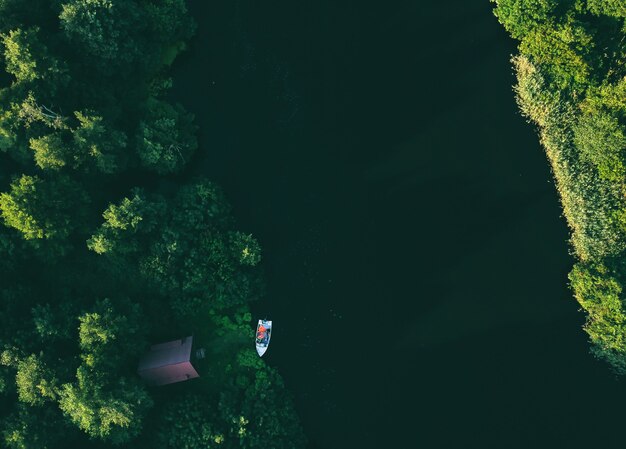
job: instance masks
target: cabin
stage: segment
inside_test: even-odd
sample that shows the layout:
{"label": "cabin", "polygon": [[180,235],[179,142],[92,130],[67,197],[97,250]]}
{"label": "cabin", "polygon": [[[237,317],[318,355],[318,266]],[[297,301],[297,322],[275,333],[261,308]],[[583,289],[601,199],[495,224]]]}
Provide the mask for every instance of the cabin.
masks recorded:
{"label": "cabin", "polygon": [[[193,336],[189,336],[182,339],[154,345],[150,349],[139,361],[138,370],[138,374],[150,385],[159,386],[184,381],[199,377],[198,373],[191,362],[192,356]],[[204,349],[198,349],[196,352],[196,359],[204,358]]]}

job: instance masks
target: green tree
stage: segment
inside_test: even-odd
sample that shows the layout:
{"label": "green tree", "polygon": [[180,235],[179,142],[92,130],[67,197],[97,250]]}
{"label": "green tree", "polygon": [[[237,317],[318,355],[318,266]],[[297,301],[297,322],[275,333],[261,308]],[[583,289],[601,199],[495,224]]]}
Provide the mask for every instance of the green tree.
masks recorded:
{"label": "green tree", "polygon": [[169,212],[169,218],[140,262],[142,272],[160,288],[163,293],[171,295],[173,308],[181,315],[193,314],[210,307],[228,307],[246,303],[262,294],[262,285],[258,270],[253,269],[261,258],[258,243],[251,236],[227,231],[233,223],[229,205],[220,189],[210,182],[200,180],[180,189]]}
{"label": "green tree", "polygon": [[173,173],[181,170],[197,148],[197,141],[195,135],[195,126],[193,122],[193,115],[186,112],[179,106],[173,106],[168,103],[154,99],[148,101],[146,117],[140,123],[136,139],[137,150],[142,166],[161,174]]}
{"label": "green tree", "polygon": [[53,305],[48,303],[40,304],[36,304],[31,310],[32,318],[36,334],[39,336],[42,341],[48,343],[60,340],[69,340],[73,335],[76,314],[74,305],[69,302],[63,302]]}
{"label": "green tree", "polygon": [[626,4],[619,0],[587,0],[588,9],[593,13],[597,15],[605,15],[615,17],[622,18],[626,17]]}
{"label": "green tree", "polygon": [[164,214],[166,206],[163,198],[156,196],[150,198],[140,189],[135,189],[131,198],[124,198],[118,205],[110,204],[103,214],[105,221],[98,231],[87,242],[88,248],[99,254],[121,254],[134,252],[139,249],[140,242],[144,240],[140,235],[150,233],[158,225]]}
{"label": "green tree", "polygon": [[136,381],[124,378],[118,378],[114,386],[103,384],[86,367],[81,366],[77,372],[77,382],[63,385],[60,391],[59,407],[68,418],[89,436],[115,444],[127,443],[134,438],[141,432],[143,419],[148,409],[152,407],[153,402],[145,390]]}
{"label": "green tree", "polygon": [[226,436],[227,424],[219,421],[215,407],[208,404],[215,403],[214,398],[200,398],[195,395],[187,395],[167,405],[160,427],[162,430],[158,433],[155,447],[159,449],[167,449],[175,447],[182,449],[199,449],[217,447],[226,449],[230,447],[226,442]]}
{"label": "green tree", "polygon": [[164,410],[156,437],[156,448],[163,449],[178,447],[184,449],[195,449],[219,447],[226,449],[263,449],[271,440],[272,448],[281,449],[305,448],[306,441],[293,409],[292,401],[277,373],[265,365],[253,350],[246,349],[239,352],[233,364],[234,371],[228,384],[223,386],[215,397],[200,397],[196,394],[184,396],[168,404]]}
{"label": "green tree", "polygon": [[549,25],[535,29],[521,40],[520,48],[521,52],[531,57],[535,63],[542,64],[547,67],[547,72],[554,83],[560,88],[568,88],[583,89],[585,85],[592,82],[593,67],[591,62],[594,51],[594,40],[581,23],[574,21],[569,21],[563,24],[555,25]]}
{"label": "green tree", "polygon": [[497,4],[497,8],[494,10],[495,14],[506,29],[514,38],[519,39],[523,38],[531,32],[536,30],[551,21],[557,8],[564,3],[572,3],[568,1],[563,2],[558,0],[491,0]]}
{"label": "green tree", "polygon": [[71,151],[68,144],[63,139],[61,133],[53,133],[37,138],[30,138],[30,148],[33,150],[35,163],[41,168],[45,170],[58,170],[65,167],[70,156]]}
{"label": "green tree", "polygon": [[17,83],[30,82],[39,80],[45,83],[45,87],[54,91],[68,82],[67,66],[54,57],[50,53],[39,37],[40,31],[38,27],[24,30],[20,29],[13,30],[1,36],[1,40],[4,47],[4,59],[6,63],[6,71],[15,76]]}
{"label": "green tree", "polygon": [[34,152],[35,163],[44,170],[58,170],[65,167],[73,169],[82,169],[88,171],[92,168],[106,174],[112,174],[125,168],[128,160],[125,150],[127,145],[127,140],[125,135],[104,123],[103,118],[88,110],[87,112],[74,112],[79,125],[69,132],[66,128],[62,132],[57,132],[30,139],[30,147]]}
{"label": "green tree", "polygon": [[79,318],[79,341],[82,362],[76,373],[76,382],[63,384],[59,392],[59,407],[77,426],[91,436],[116,444],[128,442],[140,433],[144,417],[148,409],[152,407],[153,401],[137,380],[123,375],[125,373],[134,373],[130,367],[134,365],[139,352],[145,347],[144,328],[141,322],[141,312],[138,306],[129,301],[119,301],[115,304],[109,299],[97,301],[93,311],[82,314]]}
{"label": "green tree", "polygon": [[17,29],[26,24],[40,23],[55,13],[51,9],[51,3],[47,0],[30,0],[27,2],[20,0],[0,0],[0,33],[5,33],[11,30]]}
{"label": "green tree", "polygon": [[145,328],[141,323],[141,311],[140,306],[127,300],[117,301],[116,306],[109,298],[96,302],[93,312],[83,313],[79,318],[79,343],[81,350],[81,357],[85,365],[95,372],[109,373],[115,372],[118,367],[133,360],[145,346]]}
{"label": "green tree", "polygon": [[188,14],[185,0],[161,0],[163,1],[152,3],[146,3],[144,6],[144,15],[148,17],[147,24],[148,28],[147,32],[150,37],[150,42],[160,45],[162,54],[161,61],[166,64],[170,64],[178,52],[184,48],[185,43],[193,34],[195,30],[195,23]]}
{"label": "green tree", "polygon": [[16,146],[17,136],[17,121],[15,115],[9,110],[0,110],[0,151],[7,152],[11,150]]}
{"label": "green tree", "polygon": [[211,307],[228,307],[243,304],[258,297],[263,290],[259,272],[255,268],[261,259],[260,246],[251,235],[227,230],[233,222],[228,204],[219,188],[209,182],[200,180],[181,189],[168,209],[159,197],[148,199],[138,190],[132,199],[124,198],[119,205],[111,205],[104,213],[105,222],[88,242],[88,247],[97,253],[129,258],[126,263],[136,266],[150,283],[162,293],[171,297],[172,305],[180,315],[193,314]]}
{"label": "green tree", "polygon": [[38,407],[29,407],[24,404],[20,403],[12,413],[2,421],[2,427],[3,447],[10,449],[59,449],[65,447],[80,447],[81,442],[77,441],[76,436],[72,429],[67,426],[59,411],[54,408]]}
{"label": "green tree", "polygon": [[592,344],[592,352],[597,356],[608,361],[620,373],[626,373],[626,310],[624,306],[622,283],[616,278],[615,273],[604,265],[598,264],[579,264],[575,265],[570,275],[570,279],[576,298],[587,313],[587,319],[584,330],[589,334]]}
{"label": "green tree", "polygon": [[67,117],[63,116],[60,112],[54,110],[50,107],[37,99],[33,92],[29,91],[25,98],[19,103],[11,103],[12,115],[25,129],[36,128],[43,130],[52,129],[58,130],[68,128],[67,121]]}
{"label": "green tree", "polygon": [[74,112],[80,125],[73,131],[73,137],[76,150],[76,165],[80,165],[90,160],[100,172],[108,174],[116,173],[125,168],[128,160],[126,153],[127,141],[125,134],[112,128],[110,125],[105,122],[102,116],[98,115],[93,111]]}
{"label": "green tree", "polygon": [[234,222],[231,213],[232,209],[221,188],[206,179],[200,178],[191,183],[181,186],[171,204],[171,217],[172,227],[180,229],[190,234],[210,229],[225,231],[234,227]]}
{"label": "green tree", "polygon": [[195,23],[188,13],[186,2],[183,0],[161,0],[161,1],[147,3],[143,6],[152,35],[165,44],[176,44],[191,38],[195,30]]}
{"label": "green tree", "polygon": [[231,232],[228,237],[229,241],[229,246],[234,256],[241,265],[256,266],[261,260],[261,249],[257,240],[252,235],[239,232]]}
{"label": "green tree", "polygon": [[16,383],[19,400],[31,405],[41,405],[46,401],[53,401],[57,398],[58,385],[58,381],[51,370],[45,365],[39,357],[33,354],[19,361],[17,365]]}
{"label": "green tree", "polygon": [[6,225],[18,230],[25,239],[63,239],[84,225],[84,215],[82,211],[88,202],[87,196],[78,184],[66,177],[61,177],[44,180],[36,176],[24,175],[12,182],[10,191],[0,194],[0,212]]}
{"label": "green tree", "polygon": [[626,168],[624,164],[624,156],[626,149],[626,137],[622,128],[619,124],[617,119],[605,113],[599,111],[582,115],[579,122],[574,129],[574,142],[584,158],[588,160],[596,166],[600,175],[606,179],[620,182],[626,175]]}
{"label": "green tree", "polygon": [[141,33],[144,29],[144,21],[141,14],[136,1],[105,0],[70,0],[61,5],[60,23],[65,35],[71,44],[78,46],[85,54],[99,61],[99,65],[111,64],[116,66],[122,63],[128,63],[137,59],[142,55],[142,44]]}
{"label": "green tree", "polygon": [[[262,285],[257,271],[253,270],[258,254],[250,252],[250,256],[244,256],[237,235],[205,232],[192,238],[184,236],[190,240],[183,246],[184,250],[175,253],[167,250],[167,246],[161,245],[155,246],[152,252],[150,261],[163,260],[168,256],[178,259],[179,263],[169,264],[169,271],[153,270],[156,264],[145,264],[146,271],[155,276],[162,285],[180,285],[182,295],[173,296],[173,305],[178,312],[184,314],[192,314],[199,310],[206,310],[206,307],[229,307],[246,303],[257,298],[262,291]],[[253,248],[258,245],[255,240],[249,239],[247,248]]]}

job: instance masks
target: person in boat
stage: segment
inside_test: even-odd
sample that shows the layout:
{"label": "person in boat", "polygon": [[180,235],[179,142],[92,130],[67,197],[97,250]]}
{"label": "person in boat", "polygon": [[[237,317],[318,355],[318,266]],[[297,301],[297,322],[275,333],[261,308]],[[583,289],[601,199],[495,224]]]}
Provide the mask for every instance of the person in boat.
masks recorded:
{"label": "person in boat", "polygon": [[259,343],[266,342],[267,338],[267,329],[262,325],[260,325],[257,332],[257,342]]}

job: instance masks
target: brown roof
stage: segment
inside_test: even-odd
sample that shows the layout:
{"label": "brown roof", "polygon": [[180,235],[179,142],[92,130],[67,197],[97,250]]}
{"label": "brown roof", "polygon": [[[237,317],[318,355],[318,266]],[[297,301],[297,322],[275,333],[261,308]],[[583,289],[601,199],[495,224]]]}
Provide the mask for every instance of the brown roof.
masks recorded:
{"label": "brown roof", "polygon": [[139,360],[138,373],[149,385],[163,385],[187,380],[199,376],[190,361],[193,338],[194,337],[190,336],[182,339],[159,344],[152,346],[150,351]]}

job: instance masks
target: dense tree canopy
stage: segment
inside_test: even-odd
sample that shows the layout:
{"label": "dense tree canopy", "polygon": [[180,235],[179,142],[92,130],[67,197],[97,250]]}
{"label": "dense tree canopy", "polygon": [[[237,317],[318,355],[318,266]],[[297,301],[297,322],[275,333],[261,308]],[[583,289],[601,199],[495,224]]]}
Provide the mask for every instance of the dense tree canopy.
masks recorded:
{"label": "dense tree canopy", "polygon": [[[215,403],[208,402],[197,396],[184,396],[169,404],[162,418],[163,430],[156,435],[156,448],[165,449],[174,447],[186,449],[192,449],[218,447],[226,449],[265,449],[270,440],[274,449],[287,449],[303,446],[304,442],[298,430],[299,427],[289,403],[285,401],[282,383],[276,373],[259,362],[256,353],[241,352],[236,362],[241,369],[252,369],[248,377],[241,377],[239,384],[232,382],[219,394],[219,400]],[[273,404],[271,413],[267,412],[268,404]],[[248,359],[251,363],[241,359]]]}
{"label": "dense tree canopy", "polygon": [[65,239],[84,225],[84,210],[88,203],[88,198],[79,184],[67,177],[62,176],[46,179],[35,176],[23,175],[11,183],[10,191],[0,194],[0,211],[6,225],[16,229],[28,240],[37,239]]}
{"label": "dense tree canopy", "polygon": [[167,102],[151,99],[147,104],[146,118],[140,122],[137,138],[137,149],[142,166],[148,169],[152,169],[160,174],[165,174],[180,171],[197,147],[197,143],[194,133],[193,116],[185,112],[180,106],[174,107]]}
{"label": "dense tree canopy", "polygon": [[[0,136],[0,404],[0,446],[12,449],[54,449],[120,446],[138,448],[266,447],[301,448],[306,444],[290,398],[277,372],[264,364],[250,348],[254,338],[248,303],[263,295],[260,245],[251,234],[237,230],[226,197],[218,186],[201,177],[180,185],[158,176],[183,173],[197,150],[196,127],[191,114],[168,100],[168,67],[195,29],[184,0],[0,0]],[[138,360],[151,344],[191,335],[213,353],[199,368],[201,377],[172,388],[149,388],[136,373]],[[273,402],[273,407],[259,407],[259,397]]]}
{"label": "dense tree canopy", "polygon": [[570,274],[571,285],[576,298],[587,313],[585,329],[591,338],[593,354],[608,361],[619,372],[626,373],[626,295],[623,291],[626,269],[623,261],[626,255],[626,42],[626,7],[624,2],[615,0],[564,1],[548,0],[492,0],[496,3],[495,14],[512,36],[520,41],[520,54],[514,58],[518,81],[516,91],[520,110],[537,126],[553,170],[565,214],[572,231],[571,243],[579,260]]}

